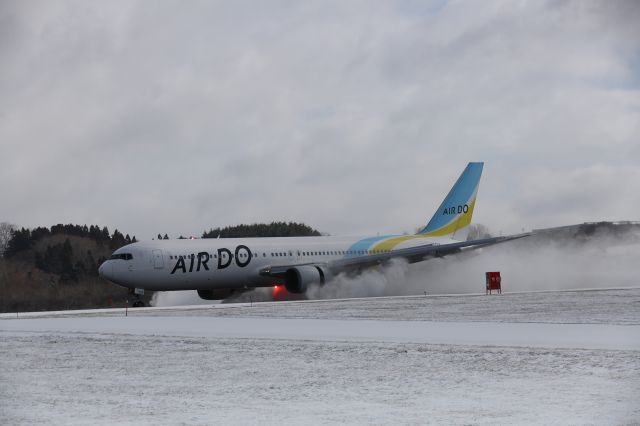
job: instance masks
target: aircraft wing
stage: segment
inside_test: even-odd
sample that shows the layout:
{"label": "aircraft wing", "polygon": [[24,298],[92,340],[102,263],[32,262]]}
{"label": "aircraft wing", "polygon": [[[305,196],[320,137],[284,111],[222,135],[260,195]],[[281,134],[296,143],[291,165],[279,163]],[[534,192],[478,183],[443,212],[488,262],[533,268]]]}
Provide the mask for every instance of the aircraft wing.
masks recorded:
{"label": "aircraft wing", "polygon": [[524,233],[515,235],[482,239],[444,244],[428,244],[419,246],[396,250],[389,252],[348,258],[330,261],[325,263],[306,263],[286,265],[271,266],[260,269],[260,275],[274,277],[282,277],[288,269],[298,266],[311,265],[323,266],[329,269],[332,273],[336,274],[341,272],[361,269],[382,264],[394,258],[404,258],[410,263],[420,262],[429,258],[437,257],[441,257],[459,252],[481,248],[526,237],[531,233]]}

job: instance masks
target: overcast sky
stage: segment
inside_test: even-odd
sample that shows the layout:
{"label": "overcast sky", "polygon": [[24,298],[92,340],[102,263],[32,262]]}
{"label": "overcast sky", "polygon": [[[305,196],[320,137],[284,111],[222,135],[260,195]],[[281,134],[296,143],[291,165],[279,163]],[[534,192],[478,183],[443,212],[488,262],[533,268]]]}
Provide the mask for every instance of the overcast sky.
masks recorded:
{"label": "overcast sky", "polygon": [[485,161],[474,220],[502,233],[600,220],[640,220],[640,1],[467,1],[224,1],[8,1],[0,2],[0,220],[31,228],[59,223],[98,224],[149,240],[159,232],[197,236],[210,227],[277,220],[300,221],[335,236],[411,231],[426,223],[468,161]]}

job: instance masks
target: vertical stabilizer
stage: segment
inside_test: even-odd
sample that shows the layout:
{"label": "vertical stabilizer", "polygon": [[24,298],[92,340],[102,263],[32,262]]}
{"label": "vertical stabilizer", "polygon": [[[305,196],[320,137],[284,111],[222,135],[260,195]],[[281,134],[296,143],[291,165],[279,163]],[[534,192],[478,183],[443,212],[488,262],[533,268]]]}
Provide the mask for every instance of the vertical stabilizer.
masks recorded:
{"label": "vertical stabilizer", "polygon": [[431,237],[440,237],[449,236],[453,239],[460,240],[466,240],[474,209],[481,175],[483,168],[483,162],[471,162],[467,166],[429,222],[418,234]]}

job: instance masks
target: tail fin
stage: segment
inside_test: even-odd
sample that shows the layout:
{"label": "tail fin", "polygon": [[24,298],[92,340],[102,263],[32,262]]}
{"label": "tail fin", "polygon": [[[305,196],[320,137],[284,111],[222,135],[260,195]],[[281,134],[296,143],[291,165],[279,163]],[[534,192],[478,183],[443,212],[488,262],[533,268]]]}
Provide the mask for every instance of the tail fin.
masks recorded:
{"label": "tail fin", "polygon": [[421,230],[418,234],[426,236],[449,236],[458,240],[466,240],[470,223],[475,205],[479,183],[483,168],[483,162],[471,162],[467,166],[425,228]]}

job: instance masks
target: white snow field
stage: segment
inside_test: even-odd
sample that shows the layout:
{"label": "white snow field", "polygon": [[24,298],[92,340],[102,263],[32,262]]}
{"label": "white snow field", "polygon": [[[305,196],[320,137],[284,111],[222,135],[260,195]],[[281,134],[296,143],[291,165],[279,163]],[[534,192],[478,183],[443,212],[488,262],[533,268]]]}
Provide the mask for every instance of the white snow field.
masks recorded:
{"label": "white snow field", "polygon": [[56,313],[10,314],[0,315],[0,424],[145,424],[507,424],[640,424],[640,289],[524,293],[495,296],[458,295],[454,296],[402,297],[203,306],[130,310],[125,318],[123,309]]}

